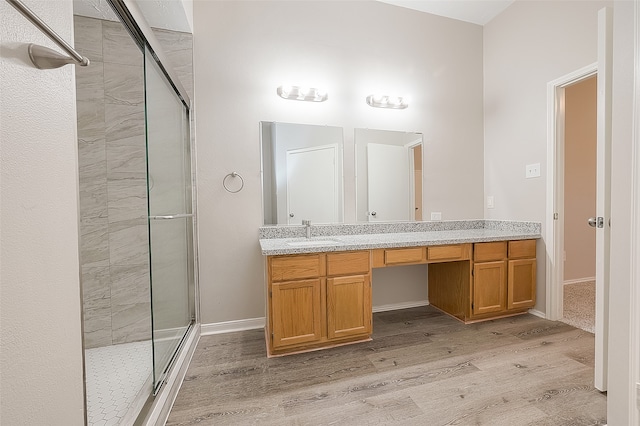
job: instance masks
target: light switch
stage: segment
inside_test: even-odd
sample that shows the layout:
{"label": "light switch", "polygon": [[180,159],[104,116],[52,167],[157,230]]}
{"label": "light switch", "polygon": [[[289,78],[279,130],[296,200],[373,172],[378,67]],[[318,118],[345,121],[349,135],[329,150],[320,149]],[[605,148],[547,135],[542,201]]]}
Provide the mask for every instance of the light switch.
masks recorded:
{"label": "light switch", "polygon": [[489,209],[493,209],[494,207],[494,196],[487,196],[487,208]]}
{"label": "light switch", "polygon": [[438,221],[442,219],[442,215],[441,212],[431,212],[431,220],[434,221]]}
{"label": "light switch", "polygon": [[526,165],[526,174],[525,176],[527,179],[530,178],[540,177],[540,163],[534,163],[536,164],[532,164]]}

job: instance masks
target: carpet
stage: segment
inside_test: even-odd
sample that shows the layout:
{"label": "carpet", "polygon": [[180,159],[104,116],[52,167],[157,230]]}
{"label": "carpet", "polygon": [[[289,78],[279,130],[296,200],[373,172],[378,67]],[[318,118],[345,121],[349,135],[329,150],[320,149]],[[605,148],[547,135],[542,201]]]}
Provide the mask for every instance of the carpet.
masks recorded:
{"label": "carpet", "polygon": [[563,302],[564,317],[561,321],[563,322],[591,333],[595,333],[595,281],[587,281],[578,283],[564,285],[564,304]]}

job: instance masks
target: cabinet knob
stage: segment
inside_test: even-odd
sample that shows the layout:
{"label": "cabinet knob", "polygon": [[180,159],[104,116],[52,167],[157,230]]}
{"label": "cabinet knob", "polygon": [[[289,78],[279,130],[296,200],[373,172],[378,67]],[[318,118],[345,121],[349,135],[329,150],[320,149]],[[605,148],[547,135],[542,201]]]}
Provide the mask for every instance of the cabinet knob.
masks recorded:
{"label": "cabinet knob", "polygon": [[295,216],[293,215],[295,214],[291,213],[290,212],[289,217],[293,218]]}

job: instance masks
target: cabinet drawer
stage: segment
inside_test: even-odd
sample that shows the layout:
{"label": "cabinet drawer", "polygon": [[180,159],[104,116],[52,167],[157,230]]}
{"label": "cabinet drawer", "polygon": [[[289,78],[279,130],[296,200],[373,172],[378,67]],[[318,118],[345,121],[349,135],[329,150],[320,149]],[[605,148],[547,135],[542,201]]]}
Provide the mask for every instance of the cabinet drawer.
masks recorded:
{"label": "cabinet drawer", "polygon": [[517,241],[508,241],[508,255],[510,259],[525,258],[536,258],[536,240],[519,240]]}
{"label": "cabinet drawer", "polygon": [[506,241],[497,241],[499,242],[478,243],[474,244],[474,262],[481,262],[502,260],[507,257],[507,245]]}
{"label": "cabinet drawer", "polygon": [[271,258],[270,263],[270,274],[272,282],[283,281],[288,281],[296,279],[315,278],[325,275],[325,254],[311,254],[309,255],[281,256]]}
{"label": "cabinet drawer", "polygon": [[352,252],[330,253],[327,254],[327,276],[360,274],[368,274],[370,270],[370,251],[359,251],[357,252]]}
{"label": "cabinet drawer", "polygon": [[430,261],[459,260],[463,260],[470,259],[471,244],[457,244],[459,245],[439,246],[427,247],[427,259]]}
{"label": "cabinet drawer", "polygon": [[385,264],[388,265],[406,264],[423,262],[425,260],[424,249],[423,247],[414,247],[416,248],[396,249],[385,250]]}

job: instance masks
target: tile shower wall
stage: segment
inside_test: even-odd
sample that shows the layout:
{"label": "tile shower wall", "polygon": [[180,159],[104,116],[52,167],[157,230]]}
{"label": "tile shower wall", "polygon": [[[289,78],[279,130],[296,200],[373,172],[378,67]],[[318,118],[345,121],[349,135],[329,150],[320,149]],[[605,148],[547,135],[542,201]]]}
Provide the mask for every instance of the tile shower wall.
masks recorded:
{"label": "tile shower wall", "polygon": [[92,60],[90,67],[77,67],[76,71],[81,229],[81,255],[85,324],[85,347],[90,348],[151,339],[151,320],[147,215],[143,56],[121,23],[75,16],[75,46]]}
{"label": "tile shower wall", "polygon": [[[151,339],[151,320],[146,177],[146,166],[143,56],[121,23],[75,16],[75,47],[91,59],[90,67],[76,67],[81,231],[81,256],[84,308],[85,348],[91,348]],[[192,35],[163,30],[153,30],[185,88],[193,100]]]}

